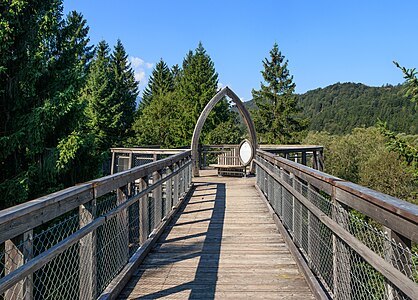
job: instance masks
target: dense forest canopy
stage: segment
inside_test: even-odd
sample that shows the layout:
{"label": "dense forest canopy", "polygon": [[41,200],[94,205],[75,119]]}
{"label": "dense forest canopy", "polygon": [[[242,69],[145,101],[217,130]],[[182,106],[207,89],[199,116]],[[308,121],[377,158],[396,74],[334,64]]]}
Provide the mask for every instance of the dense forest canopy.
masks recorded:
{"label": "dense forest canopy", "polygon": [[384,120],[390,129],[399,132],[403,132],[409,134],[418,134],[418,115],[413,103],[409,99],[405,97],[405,87],[401,85],[394,86],[388,85],[380,87],[371,87],[358,83],[337,83],[324,88],[320,88],[304,93],[299,96],[300,102],[303,108],[303,112],[306,117],[310,118],[311,122],[309,129],[315,131],[326,131],[331,133],[340,134],[348,133],[353,129],[357,127],[369,127],[375,125],[378,120]]}
{"label": "dense forest canopy", "polygon": [[[337,83],[326,87],[315,89],[299,95],[299,102],[303,110],[302,115],[310,120],[309,130],[314,131],[326,131],[332,134],[346,134],[351,132],[354,128],[374,126],[379,120],[385,121],[389,129],[399,133],[414,134],[418,134],[418,115],[416,105],[407,97],[405,97],[405,85],[387,85],[380,87],[372,87],[359,83]],[[245,102],[245,106],[251,110],[256,110],[257,106],[254,100]]]}

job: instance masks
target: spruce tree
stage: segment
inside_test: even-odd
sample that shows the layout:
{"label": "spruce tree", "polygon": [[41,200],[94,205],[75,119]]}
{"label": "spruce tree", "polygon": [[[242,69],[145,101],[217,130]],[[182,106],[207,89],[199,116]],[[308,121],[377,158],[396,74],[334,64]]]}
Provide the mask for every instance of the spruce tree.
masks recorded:
{"label": "spruce tree", "polygon": [[138,84],[135,80],[134,73],[128,60],[128,56],[121,41],[118,40],[111,57],[110,67],[112,72],[111,76],[113,88],[112,95],[113,101],[112,99],[113,110],[119,118],[118,118],[114,133],[115,138],[112,146],[122,146],[122,142],[126,140],[131,134],[131,129],[134,119],[136,104],[136,99],[138,95]]}
{"label": "spruce tree", "polygon": [[157,96],[163,95],[174,90],[174,83],[173,76],[169,68],[162,58],[156,65],[149,79],[148,86],[144,89],[142,99],[141,106],[141,110],[145,106],[149,105],[153,98]]}
{"label": "spruce tree", "polygon": [[57,146],[62,140],[69,136],[76,127],[81,112],[77,95],[84,82],[88,64],[91,54],[88,44],[88,28],[82,15],[72,12],[65,20],[62,15],[63,8],[60,0],[32,2],[26,1],[19,3],[3,1],[0,18],[0,90],[0,208],[32,198],[57,189],[68,184],[64,174],[60,174],[56,168]]}
{"label": "spruce tree", "polygon": [[254,112],[254,120],[260,143],[284,144],[297,142],[297,135],[307,127],[307,120],[300,118],[298,114],[301,110],[298,104],[298,99],[294,93],[296,84],[293,81],[293,76],[290,75],[288,68],[288,62],[279,50],[276,42],[270,52],[270,61],[266,58],[263,62],[264,70],[261,72],[264,80],[261,84],[261,90],[252,90],[252,95],[255,102],[259,109]]}
{"label": "spruce tree", "polygon": [[[200,42],[194,52],[189,51],[183,62],[182,76],[180,80],[178,89],[180,98],[183,102],[185,114],[184,119],[184,140],[186,144],[190,142],[193,131],[198,118],[206,105],[217,92],[218,86],[218,74],[215,70],[213,62]],[[203,140],[208,132],[214,129],[220,123],[227,121],[230,117],[229,105],[225,98],[217,104],[205,123],[202,133]]]}
{"label": "spruce tree", "polygon": [[173,77],[174,90],[177,87],[180,81],[182,75],[182,71],[178,64],[174,64],[171,69],[171,73]]}
{"label": "spruce tree", "polygon": [[115,107],[113,93],[114,89],[110,64],[110,50],[108,45],[103,39],[98,45],[96,49],[96,54],[92,63],[88,79],[83,91],[83,99],[86,104],[87,128],[95,137],[96,143],[100,151],[107,151],[116,139],[116,131],[119,121],[122,117],[122,112],[119,107]]}

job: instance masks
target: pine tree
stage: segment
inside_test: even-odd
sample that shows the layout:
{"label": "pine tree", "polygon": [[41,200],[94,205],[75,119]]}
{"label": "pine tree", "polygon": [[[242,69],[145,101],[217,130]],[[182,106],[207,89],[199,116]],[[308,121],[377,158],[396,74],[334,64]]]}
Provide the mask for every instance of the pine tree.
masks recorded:
{"label": "pine tree", "polygon": [[173,75],[165,62],[161,59],[156,65],[149,79],[148,86],[144,89],[142,99],[141,106],[141,110],[145,106],[149,105],[153,98],[157,96],[163,95],[169,92],[173,91],[174,87]]}
{"label": "pine tree", "polygon": [[121,112],[120,118],[118,118],[114,133],[115,139],[112,146],[121,146],[123,141],[127,139],[131,134],[131,129],[134,119],[136,104],[136,99],[138,95],[138,84],[135,80],[134,73],[127,58],[128,56],[121,41],[118,40],[111,57],[111,61],[110,66],[112,74],[113,86],[112,97],[113,99],[114,111],[118,117]]}
{"label": "pine tree", "polygon": [[254,120],[260,143],[288,143],[297,142],[297,134],[307,127],[307,120],[299,118],[298,114],[301,110],[298,104],[298,99],[294,93],[296,84],[293,81],[293,76],[290,75],[288,68],[288,62],[279,50],[276,42],[270,52],[270,61],[266,58],[263,62],[264,70],[261,72],[264,80],[261,84],[261,90],[252,90],[252,94],[256,104],[259,109],[254,112]]}

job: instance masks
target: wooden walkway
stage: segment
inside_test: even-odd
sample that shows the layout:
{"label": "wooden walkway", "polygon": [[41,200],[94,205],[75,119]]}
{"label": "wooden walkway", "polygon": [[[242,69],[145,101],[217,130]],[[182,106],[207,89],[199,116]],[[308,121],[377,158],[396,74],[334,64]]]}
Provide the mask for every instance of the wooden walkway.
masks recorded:
{"label": "wooden walkway", "polygon": [[245,178],[241,179],[215,176],[213,171],[203,171],[200,178],[194,178],[195,190],[192,196],[163,234],[159,241],[136,272],[120,295],[120,299],[212,299],[217,298],[240,299],[315,299],[276,227],[265,205],[254,187],[254,178]]}

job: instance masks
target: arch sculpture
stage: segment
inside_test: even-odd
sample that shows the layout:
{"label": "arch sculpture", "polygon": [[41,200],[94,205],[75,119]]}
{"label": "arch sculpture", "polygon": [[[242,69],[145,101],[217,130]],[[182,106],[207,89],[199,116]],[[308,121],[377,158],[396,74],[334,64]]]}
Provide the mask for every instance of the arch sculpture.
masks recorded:
{"label": "arch sculpture", "polygon": [[253,153],[255,153],[257,148],[257,140],[255,128],[253,121],[248,111],[245,107],[242,102],[239,98],[229,87],[225,87],[216,94],[208,103],[203,110],[197,121],[193,134],[191,145],[192,152],[193,172],[193,176],[198,177],[199,175],[199,171],[200,159],[198,151],[200,134],[204,124],[209,114],[217,103],[225,96],[228,96],[236,105],[240,113],[243,117],[247,127],[250,134],[250,141],[253,148]]}

